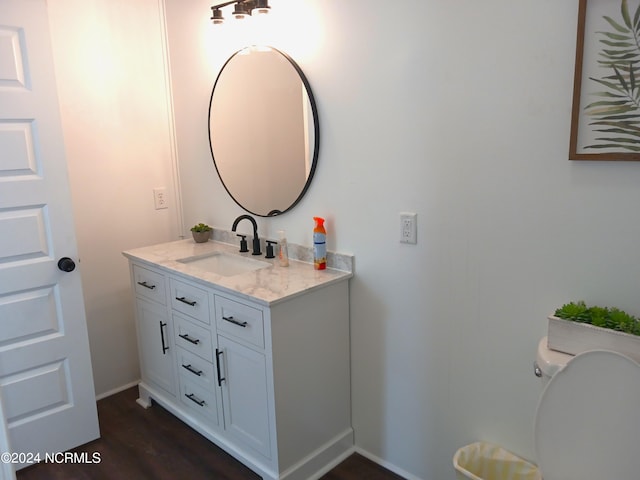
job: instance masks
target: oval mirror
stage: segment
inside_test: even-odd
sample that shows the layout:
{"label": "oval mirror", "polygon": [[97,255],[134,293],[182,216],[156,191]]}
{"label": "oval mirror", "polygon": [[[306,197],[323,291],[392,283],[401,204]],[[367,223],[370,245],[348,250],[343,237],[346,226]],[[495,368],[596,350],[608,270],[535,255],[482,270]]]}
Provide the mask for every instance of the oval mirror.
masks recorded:
{"label": "oval mirror", "polygon": [[279,215],[293,208],[304,195],[312,179],[316,167],[319,143],[319,126],[316,104],[307,80],[298,65],[287,55],[271,47],[249,47],[235,53],[225,63],[214,84],[209,107],[209,141],[214,164],[224,187],[237,204],[250,213],[260,216]]}

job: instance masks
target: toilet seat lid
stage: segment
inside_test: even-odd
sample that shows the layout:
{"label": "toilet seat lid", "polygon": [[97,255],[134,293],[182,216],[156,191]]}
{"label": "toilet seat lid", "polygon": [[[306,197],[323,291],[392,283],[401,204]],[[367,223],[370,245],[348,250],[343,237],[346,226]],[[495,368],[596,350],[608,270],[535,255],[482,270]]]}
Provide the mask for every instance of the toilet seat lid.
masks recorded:
{"label": "toilet seat lid", "polygon": [[538,464],[544,480],[601,480],[605,479],[630,480],[639,478],[640,466],[640,364],[623,355],[608,351],[590,351],[576,356],[550,380],[543,392],[537,410],[535,424],[535,446]]}

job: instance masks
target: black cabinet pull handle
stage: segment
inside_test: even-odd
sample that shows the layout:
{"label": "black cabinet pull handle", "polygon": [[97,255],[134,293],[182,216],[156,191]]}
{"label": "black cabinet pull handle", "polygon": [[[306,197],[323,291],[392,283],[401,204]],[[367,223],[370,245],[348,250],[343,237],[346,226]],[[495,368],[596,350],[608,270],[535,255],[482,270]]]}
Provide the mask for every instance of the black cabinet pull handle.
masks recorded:
{"label": "black cabinet pull handle", "polygon": [[187,334],[179,334],[179,337],[195,345],[198,345],[200,341],[199,339],[193,339]]}
{"label": "black cabinet pull handle", "polygon": [[241,321],[235,320],[233,316],[226,317],[225,316],[221,317],[226,321],[241,327],[246,328],[248,324],[246,321]]}
{"label": "black cabinet pull handle", "polygon": [[160,326],[161,340],[162,350],[163,354],[166,354],[166,351],[170,349],[169,348],[165,343],[164,332],[164,328],[167,324],[161,321],[159,322]]}
{"label": "black cabinet pull handle", "polygon": [[223,381],[227,380],[223,377],[221,377],[220,359],[220,355],[222,355],[222,351],[216,348],[216,363],[218,382],[218,386],[221,387],[222,385],[222,381]]}
{"label": "black cabinet pull handle", "polygon": [[206,405],[206,402],[203,400],[198,399],[194,394],[185,394],[186,397],[195,403],[202,407]]}
{"label": "black cabinet pull handle", "polygon": [[176,301],[177,300],[190,306],[195,306],[197,302],[195,301],[190,301],[188,300],[184,297],[176,297]]}
{"label": "black cabinet pull handle", "polygon": [[191,364],[186,365],[182,364],[182,367],[189,371],[190,372],[198,376],[200,376],[202,375],[202,371],[200,370],[195,370],[192,366]]}
{"label": "black cabinet pull handle", "polygon": [[141,282],[137,282],[138,284],[148,289],[150,289],[152,290],[156,288],[156,285],[150,285],[145,281]]}

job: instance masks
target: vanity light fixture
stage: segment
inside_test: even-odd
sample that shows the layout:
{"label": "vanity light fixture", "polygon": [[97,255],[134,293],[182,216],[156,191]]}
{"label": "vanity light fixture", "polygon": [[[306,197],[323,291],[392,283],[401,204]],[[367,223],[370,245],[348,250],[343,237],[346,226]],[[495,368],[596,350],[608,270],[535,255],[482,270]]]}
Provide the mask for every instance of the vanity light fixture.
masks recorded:
{"label": "vanity light fixture", "polygon": [[211,7],[212,13],[211,19],[214,25],[224,24],[224,17],[221,8],[231,5],[234,5],[232,16],[238,20],[242,20],[254,15],[261,15],[268,14],[270,10],[269,1],[267,0],[233,0],[217,4]]}

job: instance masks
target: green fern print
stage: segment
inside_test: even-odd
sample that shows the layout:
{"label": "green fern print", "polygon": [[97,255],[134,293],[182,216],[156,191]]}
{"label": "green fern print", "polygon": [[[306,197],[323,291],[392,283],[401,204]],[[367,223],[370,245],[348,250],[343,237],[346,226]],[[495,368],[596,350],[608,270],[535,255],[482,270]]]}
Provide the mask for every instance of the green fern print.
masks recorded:
{"label": "green fern print", "polygon": [[592,94],[599,99],[585,107],[585,112],[591,119],[589,124],[597,135],[594,144],[586,146],[587,149],[613,149],[630,152],[640,152],[640,73],[638,69],[640,65],[640,4],[632,16],[630,15],[628,1],[621,0],[621,20],[615,20],[607,15],[602,17],[611,27],[612,31],[597,31],[601,47],[596,63],[607,72],[600,78],[588,78],[606,89]]}

